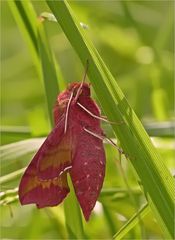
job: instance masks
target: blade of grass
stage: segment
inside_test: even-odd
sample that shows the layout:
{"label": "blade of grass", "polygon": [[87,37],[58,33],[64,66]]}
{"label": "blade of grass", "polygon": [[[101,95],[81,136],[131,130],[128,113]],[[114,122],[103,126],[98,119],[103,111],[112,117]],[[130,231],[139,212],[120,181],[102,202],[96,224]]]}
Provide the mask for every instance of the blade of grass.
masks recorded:
{"label": "blade of grass", "polygon": [[43,21],[39,19],[38,24],[38,43],[40,56],[42,68],[42,72],[44,84],[48,110],[49,116],[51,123],[52,127],[54,126],[53,115],[53,107],[56,100],[56,97],[59,91],[58,88],[57,77],[55,65],[50,47],[46,33],[44,28]]}
{"label": "blade of grass", "polygon": [[173,212],[174,206],[173,202],[174,190],[174,184],[172,176],[164,164],[156,149],[152,144],[149,137],[143,127],[136,115],[128,103],[117,83],[96,50],[79,25],[70,7],[66,1],[57,1],[49,0],[47,3],[67,37],[79,56],[84,66],[88,58],[89,61],[89,67],[88,74],[95,91],[104,111],[108,117],[109,120],[117,122],[123,120],[124,124],[119,126],[112,126],[115,133],[119,139],[122,147],[126,153],[130,156],[130,159],[141,181],[152,209],[159,224],[161,224],[163,232],[167,236],[173,236],[174,229],[173,228]]}
{"label": "blade of grass", "polygon": [[29,0],[22,1],[10,0],[8,2],[8,3],[12,13],[20,29],[23,36],[26,41],[28,46],[33,60],[36,66],[36,70],[37,70],[39,76],[41,77],[40,66],[39,54],[38,50],[37,41],[37,35],[36,20],[37,18],[34,10],[32,5]]}
{"label": "blade of grass", "polygon": [[7,143],[19,140],[26,139],[31,137],[31,132],[29,128],[24,126],[0,126],[1,143],[1,145],[7,144]]}
{"label": "blade of grass", "polygon": [[[110,201],[114,202],[118,200],[124,199],[128,199],[129,196],[128,189],[116,188],[105,188],[105,189],[103,188],[101,192],[98,200],[103,204],[104,204],[108,201]],[[141,188],[132,188],[131,190],[132,194],[136,196],[137,197],[141,195],[142,195],[142,193],[140,189]]]}
{"label": "blade of grass", "polygon": [[6,162],[6,161],[13,160],[21,156],[35,151],[40,147],[43,142],[45,138],[37,138],[33,139],[25,140],[14,143],[8,144],[0,147],[1,163],[2,164]]}
{"label": "blade of grass", "polygon": [[169,137],[173,138],[174,137],[175,129],[175,123],[172,121],[168,121],[164,122],[155,122],[145,123],[145,125],[144,125],[147,132],[150,136],[159,137]]}
{"label": "blade of grass", "polygon": [[103,204],[102,203],[103,209],[103,211],[105,219],[108,225],[108,226],[111,236],[112,237],[117,230],[116,222],[116,218],[114,218],[115,214],[113,212],[112,214],[110,210],[109,210],[107,205]]}
{"label": "blade of grass", "polygon": [[0,184],[2,184],[6,183],[15,179],[18,179],[24,172],[26,168],[21,168],[23,169],[20,169],[4,176],[0,177]]}
{"label": "blade of grass", "polygon": [[0,132],[2,133],[9,134],[7,133],[14,134],[12,133],[17,134],[23,134],[21,135],[25,134],[24,135],[26,134],[28,136],[29,134],[29,136],[31,135],[30,130],[30,128],[26,126],[1,126],[0,128]]}
{"label": "blade of grass", "polygon": [[[141,219],[142,219],[149,213],[150,209],[148,204],[145,204],[145,205],[141,207],[141,209],[128,220],[126,224],[123,225],[120,229],[113,237],[114,238],[118,240],[123,239],[126,234],[134,227],[139,223],[139,219],[140,218]],[[139,217],[138,219],[138,214],[139,216]]]}
{"label": "blade of grass", "polygon": [[16,195],[14,196],[7,197],[3,200],[0,200],[0,206],[4,206],[14,203],[18,201],[18,195]]}
{"label": "blade of grass", "polygon": [[16,196],[18,192],[18,188],[14,188],[14,189],[7,190],[0,193],[0,198],[1,202],[2,200],[6,200],[6,198],[14,196]]}
{"label": "blade of grass", "polygon": [[[46,96],[47,98],[48,108],[50,120],[52,127],[54,126],[53,122],[52,111],[55,100],[58,93],[57,76],[54,58],[53,58],[46,34],[44,30],[43,21],[40,21],[38,25],[38,43],[40,51],[40,53],[42,68],[43,77],[45,88]],[[73,194],[73,188],[70,194],[69,193],[70,197],[66,198],[64,205],[65,213],[66,225],[69,236],[69,238],[83,238],[83,227],[80,209],[78,204],[77,201],[75,194]],[[69,183],[69,186],[71,186],[71,183]]]}
{"label": "blade of grass", "polygon": [[68,183],[70,188],[70,192],[68,196],[65,200],[64,202],[65,218],[66,225],[69,237],[69,239],[84,239],[84,232],[83,227],[81,214],[79,205],[76,198],[72,183],[72,182],[69,176],[68,179]]}

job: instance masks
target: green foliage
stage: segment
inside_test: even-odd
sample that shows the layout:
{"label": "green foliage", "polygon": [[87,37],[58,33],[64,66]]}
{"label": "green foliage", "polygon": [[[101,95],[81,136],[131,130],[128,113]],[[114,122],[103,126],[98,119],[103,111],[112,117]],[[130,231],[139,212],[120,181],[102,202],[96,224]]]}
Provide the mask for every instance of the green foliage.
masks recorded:
{"label": "green foliage", "polygon": [[148,204],[146,204],[137,212],[139,213],[134,214],[134,216],[119,230],[114,236],[115,239],[121,239],[136,225],[139,221],[140,220],[145,217],[145,215],[149,212],[149,208]]}
{"label": "green foliage", "polygon": [[[13,1],[2,2],[2,61],[2,88],[1,141],[4,146],[0,147],[1,159],[1,175],[0,179],[1,189],[0,201],[1,215],[1,232],[2,238],[19,239],[108,239],[114,237],[118,239],[159,239],[173,237],[173,180],[169,171],[174,168],[173,153],[173,136],[174,124],[172,123],[173,99],[173,44],[171,35],[173,25],[172,2],[163,1],[158,4],[153,2],[115,1],[106,2],[70,1],[71,7],[64,1]],[[42,143],[52,124],[52,108],[59,91],[65,89],[68,82],[76,81],[81,79],[84,71],[80,59],[84,66],[89,59],[88,77],[92,84],[92,96],[97,100],[108,119],[117,122],[123,120],[123,125],[115,125],[103,124],[106,134],[112,138],[117,137],[128,158],[121,157],[111,145],[105,143],[105,148],[107,161],[105,181],[97,204],[88,223],[82,219],[80,210],[72,188],[71,193],[63,204],[57,207],[38,210],[33,206],[20,206],[18,199],[18,186],[21,175],[34,154]],[[133,108],[146,127],[147,134],[136,116]],[[57,22],[49,22],[55,20],[48,12],[55,15]],[[153,137],[150,141],[147,133]],[[22,33],[22,40],[18,30]]]}

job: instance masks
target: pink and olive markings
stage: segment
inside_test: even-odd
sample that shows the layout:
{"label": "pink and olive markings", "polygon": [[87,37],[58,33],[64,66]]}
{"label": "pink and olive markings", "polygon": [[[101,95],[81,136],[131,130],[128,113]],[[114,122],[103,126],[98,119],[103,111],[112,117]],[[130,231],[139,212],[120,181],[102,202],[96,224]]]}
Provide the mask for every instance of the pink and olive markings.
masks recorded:
{"label": "pink and olive markings", "polygon": [[49,135],[33,159],[23,176],[19,188],[19,197],[22,204],[36,203],[39,208],[50,206],[54,206],[60,203],[65,198],[69,191],[69,188],[67,182],[67,172],[70,173],[78,200],[87,221],[99,195],[103,183],[105,172],[105,154],[102,140],[85,131],[86,128],[98,135],[103,135],[100,125],[100,111],[97,105],[90,97],[90,89],[88,84],[84,83],[74,83],[69,86],[69,88],[58,96],[58,100],[54,109],[55,127]]}
{"label": "pink and olive markings", "polygon": [[[65,197],[69,193],[69,188],[67,182],[66,174],[62,174],[67,167],[70,166],[70,160],[68,159],[63,164],[59,164],[59,167],[56,167],[58,163],[57,164],[57,159],[55,156],[59,157],[59,155],[62,155],[61,146],[64,151],[64,144],[62,144],[62,135],[64,123],[61,120],[58,125],[54,128],[40,148],[32,160],[25,172],[20,183],[19,190],[19,198],[21,203],[24,204],[36,203],[38,208],[49,206],[54,206],[60,203]],[[59,149],[55,151],[58,145]]]}

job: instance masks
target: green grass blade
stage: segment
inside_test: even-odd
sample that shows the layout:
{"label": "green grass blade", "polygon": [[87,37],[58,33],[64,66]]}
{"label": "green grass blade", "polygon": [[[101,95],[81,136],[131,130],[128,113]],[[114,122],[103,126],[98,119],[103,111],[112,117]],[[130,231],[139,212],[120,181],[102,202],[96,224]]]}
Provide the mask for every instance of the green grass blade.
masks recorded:
{"label": "green grass blade", "polygon": [[[38,41],[40,52],[42,67],[43,78],[44,82],[47,101],[49,114],[52,126],[53,126],[53,120],[52,115],[53,115],[52,111],[55,100],[58,93],[57,76],[54,59],[49,45],[47,37],[45,33],[43,25],[41,21],[38,26]],[[80,210],[75,196],[73,193],[70,193],[71,197],[68,197],[65,201],[65,212],[66,224],[69,235],[69,237],[76,238],[74,237],[78,236],[82,237],[83,229],[82,221],[81,216]]]}
{"label": "green grass blade", "polygon": [[9,174],[5,175],[1,177],[0,178],[0,184],[2,184],[6,183],[15,179],[18,179],[24,172],[26,168],[21,168],[23,169],[20,169]]}
{"label": "green grass blade", "polygon": [[31,133],[31,132],[29,127],[21,126],[0,126],[1,143],[1,145],[9,143],[9,142],[13,142],[19,140],[30,138],[32,136]]}
{"label": "green grass blade", "polygon": [[[56,97],[58,93],[57,76],[56,69],[54,63],[53,57],[48,43],[48,39],[46,37],[45,32],[43,28],[44,27],[41,22],[38,26],[38,40],[41,58],[43,77],[45,84],[45,90],[47,97],[49,114],[53,126],[52,111],[53,105],[55,101]],[[77,202],[75,195],[72,191],[73,191],[73,188],[71,192],[69,195],[65,200],[64,205],[65,213],[66,225],[68,232],[70,238],[82,238],[83,236],[83,228],[80,209]],[[69,183],[70,187],[71,183]]]}
{"label": "green grass blade", "polygon": [[70,192],[67,198],[65,199],[64,204],[64,208],[66,221],[65,221],[68,233],[69,239],[84,239],[84,233],[82,221],[80,209],[79,205],[76,198],[72,183],[72,182],[69,176],[68,181],[68,183],[70,188]]}
{"label": "green grass blade", "polygon": [[0,206],[7,205],[8,205],[17,201],[18,199],[18,188],[14,188],[14,189],[7,190],[5,191],[1,191],[0,194]]}
{"label": "green grass blade", "polygon": [[[123,239],[128,232],[139,223],[139,218],[141,219],[142,219],[149,213],[150,209],[148,204],[145,204],[137,213],[133,215],[134,216],[130,218],[126,224],[121,228],[120,229],[114,236],[113,238],[117,239],[118,240]],[[139,217],[138,216],[139,214]]]}
{"label": "green grass blade", "polygon": [[15,189],[12,189],[1,192],[0,196],[0,200],[4,200],[4,199],[12,196],[16,196],[18,192],[18,188],[13,188]]}
{"label": "green grass blade", "polygon": [[19,169],[19,165],[22,169],[22,167],[26,167],[27,162],[31,159],[32,155],[37,151],[43,142],[45,138],[35,138],[37,139],[32,139],[24,140],[13,143],[8,144],[0,147],[1,165],[1,175],[4,175],[12,173],[11,172],[16,170]]}
{"label": "green grass blade", "polygon": [[2,164],[12,159],[12,160],[20,157],[27,154],[35,151],[40,147],[43,142],[45,138],[36,138],[34,139],[30,139],[17,142],[5,145],[0,147],[1,163]]}
{"label": "green grass blade", "polygon": [[[42,79],[40,64],[40,55],[38,43],[38,31],[37,27],[38,23],[38,19],[32,4],[29,0],[24,1],[18,0],[20,1],[13,0],[8,1],[8,2],[13,15],[25,40],[27,43],[34,63],[35,63],[38,74],[40,79]],[[52,66],[52,64],[48,65],[47,70],[50,68],[48,66],[49,66],[56,69],[56,75],[59,82],[59,89],[62,89],[61,90],[65,87],[65,83],[61,73],[61,71],[55,60],[54,56],[52,56],[51,59],[51,63],[55,62]],[[47,56],[51,56],[50,46],[48,44],[46,45],[50,48],[46,50],[49,55]],[[42,33],[42,38],[44,34],[45,33]],[[46,40],[46,37],[44,37],[44,40]]]}
{"label": "green grass blade", "polygon": [[144,125],[149,135],[149,136],[160,137],[167,137],[172,138],[174,137],[175,127],[175,123],[172,121],[167,121],[163,122],[163,121],[161,122],[155,122],[149,123]]}
{"label": "green grass blade", "polygon": [[29,136],[31,135],[29,127],[23,126],[1,126],[0,129],[0,133],[2,133],[9,134],[7,133],[14,134],[20,134],[24,135],[22,134]]}
{"label": "green grass blade", "polygon": [[38,23],[38,43],[40,55],[41,62],[42,68],[42,72],[45,90],[46,97],[48,110],[49,116],[51,123],[52,126],[54,126],[53,119],[53,107],[57,96],[59,91],[58,86],[57,79],[57,75],[55,65],[50,47],[49,42],[48,44],[48,39],[45,32],[44,26],[41,20]]}
{"label": "green grass blade", "polygon": [[110,232],[111,238],[117,230],[116,222],[116,218],[115,213],[114,213],[108,209],[107,203],[106,205],[104,204],[102,204],[103,208],[103,212],[106,222],[108,225],[108,227]]}
{"label": "green grass blade", "polygon": [[174,228],[173,227],[173,212],[174,206],[173,202],[174,188],[174,182],[172,177],[155,148],[151,142],[150,139],[136,115],[128,103],[117,83],[94,47],[85,34],[85,33],[80,27],[70,7],[66,1],[55,1],[51,0],[46,2],[52,11],[67,37],[79,56],[84,66],[88,58],[89,61],[89,66],[88,75],[103,109],[109,120],[116,121],[124,120],[124,124],[119,126],[112,126],[115,133],[120,141],[121,145],[124,150],[130,157],[131,162],[141,180],[144,190],[146,193],[151,207],[158,222],[160,224],[165,235],[173,237]]}
{"label": "green grass blade", "polygon": [[39,55],[37,43],[37,32],[36,21],[37,17],[34,10],[32,5],[30,1],[29,0],[23,1],[9,0],[8,3],[12,13],[20,29],[23,36],[26,41],[30,51],[32,57],[37,69],[39,76],[41,76],[40,69]]}

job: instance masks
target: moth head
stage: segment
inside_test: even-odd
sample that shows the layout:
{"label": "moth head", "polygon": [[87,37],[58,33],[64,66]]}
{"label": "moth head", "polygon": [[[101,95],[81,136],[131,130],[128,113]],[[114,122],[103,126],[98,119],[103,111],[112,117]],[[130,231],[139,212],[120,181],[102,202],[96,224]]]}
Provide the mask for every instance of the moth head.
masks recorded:
{"label": "moth head", "polygon": [[72,92],[73,92],[73,96],[75,97],[79,88],[80,88],[80,85],[81,87],[80,91],[80,96],[90,96],[90,86],[88,85],[91,85],[87,83],[83,83],[82,86],[81,85],[81,83],[77,82],[79,83],[71,83],[68,88],[69,91]]}

